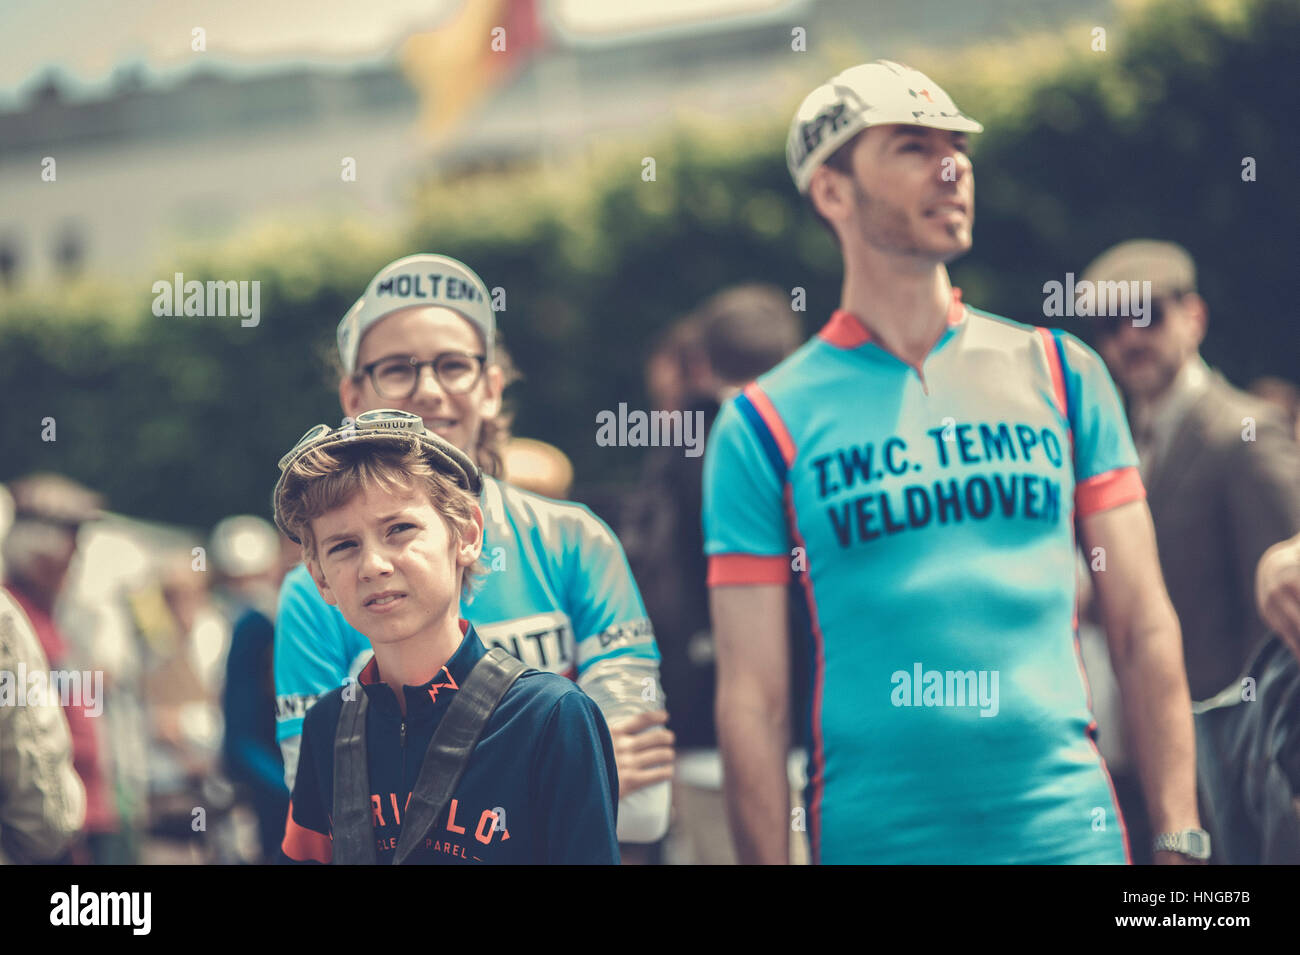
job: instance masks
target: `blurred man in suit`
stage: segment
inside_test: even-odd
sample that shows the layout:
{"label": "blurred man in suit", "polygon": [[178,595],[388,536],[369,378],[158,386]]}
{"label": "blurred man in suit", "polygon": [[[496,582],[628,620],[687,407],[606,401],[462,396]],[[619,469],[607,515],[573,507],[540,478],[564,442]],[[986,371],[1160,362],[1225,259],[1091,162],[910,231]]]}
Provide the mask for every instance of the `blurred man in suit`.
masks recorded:
{"label": "blurred man in suit", "polygon": [[1151,281],[1149,325],[1139,328],[1131,318],[1101,318],[1097,330],[1099,351],[1128,400],[1130,420],[1155,525],[1163,573],[1183,630],[1185,658],[1192,700],[1207,700],[1233,682],[1268,629],[1255,608],[1255,565],[1271,545],[1300,531],[1300,449],[1273,407],[1237,389],[1206,364],[1198,351],[1207,329],[1208,307],[1196,292],[1195,266],[1186,251],[1170,243],[1136,240],[1112,248],[1095,261],[1084,275],[1089,281]]}
{"label": "blurred man in suit", "polygon": [[[1129,415],[1157,537],[1161,567],[1182,628],[1185,662],[1191,694],[1200,711],[1221,695],[1216,704],[1241,700],[1241,673],[1269,633],[1256,605],[1255,568],[1269,546],[1300,531],[1300,448],[1279,413],[1267,403],[1237,389],[1209,367],[1198,352],[1207,329],[1208,307],[1197,293],[1194,262],[1185,250],[1170,243],[1133,239],[1107,251],[1090,265],[1083,278],[1092,282],[1151,282],[1146,324],[1121,316],[1097,318],[1097,348],[1128,400]],[[1201,739],[1202,791],[1216,761]],[[1216,846],[1228,845],[1215,832]]]}

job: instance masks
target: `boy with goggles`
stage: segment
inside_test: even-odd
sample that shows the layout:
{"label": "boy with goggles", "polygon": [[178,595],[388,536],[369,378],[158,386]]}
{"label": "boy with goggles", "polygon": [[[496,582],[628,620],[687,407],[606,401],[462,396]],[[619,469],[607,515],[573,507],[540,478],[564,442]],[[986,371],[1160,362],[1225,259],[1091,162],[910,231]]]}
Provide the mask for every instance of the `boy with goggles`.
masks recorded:
{"label": "boy with goggles", "polygon": [[273,501],[277,526],[302,547],[306,567],[321,597],[368,640],[374,650],[357,681],[323,694],[304,719],[301,752],[282,848],[286,861],[325,864],[618,863],[615,817],[618,783],[610,734],[596,705],[567,678],[527,668],[499,650],[489,652],[458,608],[478,572],[483,534],[479,470],[463,452],[427,430],[418,416],[388,408],[366,412],[337,429],[314,427],[283,459]]}

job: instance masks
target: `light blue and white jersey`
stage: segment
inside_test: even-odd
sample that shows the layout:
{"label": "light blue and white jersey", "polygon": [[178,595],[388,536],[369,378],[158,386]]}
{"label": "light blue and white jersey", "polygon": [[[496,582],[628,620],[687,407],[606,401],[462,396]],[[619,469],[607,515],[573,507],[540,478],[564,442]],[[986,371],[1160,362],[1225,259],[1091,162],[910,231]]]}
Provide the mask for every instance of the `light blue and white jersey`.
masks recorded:
{"label": "light blue and white jersey", "polygon": [[705,464],[703,520],[712,587],[801,583],[811,619],[808,827],[813,861],[829,863],[1034,863],[1126,861],[1123,827],[1093,735],[1095,730],[1077,650],[1074,520],[1144,498],[1136,456],[1115,388],[1099,357],[1079,340],[965,307],[955,294],[945,328],[919,372],[882,348],[852,314],[838,310],[822,332],[724,406],[711,433]]}

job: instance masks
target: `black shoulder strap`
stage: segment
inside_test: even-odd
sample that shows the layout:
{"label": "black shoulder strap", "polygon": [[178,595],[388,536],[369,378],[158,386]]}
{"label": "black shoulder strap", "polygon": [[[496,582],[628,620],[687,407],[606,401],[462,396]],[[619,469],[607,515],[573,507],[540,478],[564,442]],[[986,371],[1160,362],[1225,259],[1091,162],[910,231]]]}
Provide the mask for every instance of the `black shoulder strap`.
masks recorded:
{"label": "black shoulder strap", "polygon": [[352,698],[345,692],[336,731],[333,768],[332,863],[346,865],[376,865],[378,860],[371,811],[365,736],[368,695],[354,683]]}
{"label": "black shoulder strap", "polygon": [[500,648],[492,648],[473,668],[460,687],[433,735],[414,790],[398,845],[394,864],[403,864],[423,841],[448,803],[488,720],[509,688],[528,668]]}

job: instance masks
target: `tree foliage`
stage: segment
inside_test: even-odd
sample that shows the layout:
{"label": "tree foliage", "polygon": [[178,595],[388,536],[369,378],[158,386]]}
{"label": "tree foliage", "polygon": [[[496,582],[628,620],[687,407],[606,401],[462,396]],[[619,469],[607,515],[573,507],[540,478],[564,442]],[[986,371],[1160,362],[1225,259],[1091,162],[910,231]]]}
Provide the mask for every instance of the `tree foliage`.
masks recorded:
{"label": "tree foliage", "polygon": [[[279,456],[310,424],[339,418],[338,398],[324,362],[339,318],[382,263],[418,249],[462,257],[507,298],[498,322],[525,380],[515,387],[516,431],[553,442],[572,457],[580,483],[624,481],[634,473],[639,452],[596,447],[595,414],[624,402],[644,408],[643,365],[655,337],[702,299],[728,284],[757,279],[807,291],[806,331],[813,332],[837,304],[838,252],[791,187],[783,157],[784,129],[794,100],[764,125],[709,131],[683,126],[650,142],[628,138],[551,166],[478,173],[431,185],[412,199],[412,226],[406,235],[380,237],[353,227],[282,227],[252,235],[231,250],[183,253],[185,278],[261,280],[261,322],[245,329],[236,318],[157,318],[150,313],[151,290],[122,288],[0,303],[0,379],[10,385],[0,442],[0,479],[37,469],[59,470],[107,493],[112,509],[146,518],[205,526],[234,511],[267,514]],[[1014,64],[972,51],[945,70],[917,62],[987,126],[975,144],[977,215],[975,249],[951,268],[969,303],[1021,320],[1042,322],[1043,284],[1082,270],[1094,255],[1123,238],[1150,237],[1178,240],[1195,256],[1212,317],[1206,357],[1239,382],[1267,372],[1295,378],[1296,343],[1285,276],[1297,259],[1297,94],[1293,52],[1300,44],[1300,6],[1289,0],[1171,3],[1145,5],[1112,30],[1107,52],[1091,52],[1083,35],[1076,53],[1027,85],[1014,86]],[[57,441],[40,440],[45,417],[57,419]],[[1243,158],[1254,158],[1257,181],[1242,181]],[[655,181],[641,178],[646,156],[656,158]]]}

